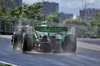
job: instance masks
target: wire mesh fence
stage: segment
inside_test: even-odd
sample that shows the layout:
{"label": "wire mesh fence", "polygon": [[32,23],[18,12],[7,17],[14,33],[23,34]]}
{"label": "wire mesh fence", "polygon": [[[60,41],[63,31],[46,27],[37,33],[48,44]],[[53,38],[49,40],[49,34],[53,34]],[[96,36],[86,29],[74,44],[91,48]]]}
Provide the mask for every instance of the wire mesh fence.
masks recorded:
{"label": "wire mesh fence", "polygon": [[[68,32],[72,31],[73,33],[73,30],[71,30],[71,27],[75,27],[75,35],[79,38],[98,38],[96,37],[100,38],[100,27],[95,27],[80,25],[76,25],[68,24],[60,23],[48,22],[45,24],[53,26],[56,27],[54,26],[64,27],[68,27],[69,31]],[[30,19],[21,18],[7,17],[0,17],[0,32],[13,32],[14,30],[13,26],[26,26],[26,25],[34,27],[35,25],[39,25],[43,23],[43,21],[39,21]]]}

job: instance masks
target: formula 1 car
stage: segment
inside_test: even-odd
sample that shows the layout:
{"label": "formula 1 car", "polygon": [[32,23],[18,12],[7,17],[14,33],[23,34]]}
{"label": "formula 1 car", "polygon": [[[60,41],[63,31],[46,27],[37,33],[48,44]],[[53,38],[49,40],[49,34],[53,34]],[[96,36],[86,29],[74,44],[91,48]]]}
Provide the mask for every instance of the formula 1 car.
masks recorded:
{"label": "formula 1 car", "polygon": [[[20,36],[21,39],[22,37],[21,45],[20,43],[21,48],[23,51],[24,52],[33,50],[45,52],[60,52],[60,51],[62,48],[64,52],[69,52],[74,53],[76,50],[76,39],[75,35],[67,34],[68,28],[66,27],[52,27],[45,24],[44,25],[36,26],[32,29],[34,30],[30,32],[31,31],[24,32],[22,36],[23,37]],[[13,43],[15,44],[17,43]],[[19,45],[18,43],[17,45]],[[16,45],[12,45],[14,46]]]}

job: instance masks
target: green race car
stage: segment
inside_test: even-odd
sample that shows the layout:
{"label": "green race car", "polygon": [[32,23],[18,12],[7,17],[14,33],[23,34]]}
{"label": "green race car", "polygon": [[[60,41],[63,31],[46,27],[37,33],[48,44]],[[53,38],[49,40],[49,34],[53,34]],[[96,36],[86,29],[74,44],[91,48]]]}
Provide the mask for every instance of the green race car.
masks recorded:
{"label": "green race car", "polygon": [[[59,51],[63,50],[63,52],[70,52],[74,53],[76,50],[76,39],[75,35],[69,34],[67,34],[68,28],[66,27],[55,27],[49,26],[45,24],[43,25],[35,26],[31,31],[27,31],[21,34],[21,36],[18,36],[16,37],[20,39],[18,41],[15,36],[12,41],[13,43],[13,49],[14,47],[19,48],[23,50],[23,52],[35,50],[35,51],[50,52],[61,52]],[[14,42],[15,39],[17,42]],[[18,35],[20,35],[19,33]]]}

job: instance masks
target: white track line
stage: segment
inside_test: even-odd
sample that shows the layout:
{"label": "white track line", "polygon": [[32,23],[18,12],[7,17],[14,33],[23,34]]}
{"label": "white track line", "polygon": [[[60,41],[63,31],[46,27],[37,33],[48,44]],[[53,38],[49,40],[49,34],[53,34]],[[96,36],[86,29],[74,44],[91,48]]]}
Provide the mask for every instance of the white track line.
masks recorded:
{"label": "white track line", "polygon": [[19,66],[14,64],[13,64],[2,61],[0,61],[0,63],[4,64],[8,64],[14,66]]}

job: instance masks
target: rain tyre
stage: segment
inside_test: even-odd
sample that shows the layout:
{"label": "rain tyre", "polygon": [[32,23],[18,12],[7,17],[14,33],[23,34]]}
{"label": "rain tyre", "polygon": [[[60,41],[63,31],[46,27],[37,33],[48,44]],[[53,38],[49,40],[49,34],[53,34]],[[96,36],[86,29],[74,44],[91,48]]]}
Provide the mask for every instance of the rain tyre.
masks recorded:
{"label": "rain tyre", "polygon": [[15,34],[14,37],[15,35],[14,40],[13,49],[17,50],[18,49],[22,49],[22,34]]}
{"label": "rain tyre", "polygon": [[62,47],[65,53],[66,52],[71,53],[75,53],[76,49],[76,39],[75,35],[69,34],[67,35],[66,36],[62,45]]}
{"label": "rain tyre", "polygon": [[26,34],[24,37],[24,41],[23,48],[23,52],[28,51],[30,51],[35,48],[35,42],[36,38],[35,40],[35,35],[31,34]]}

